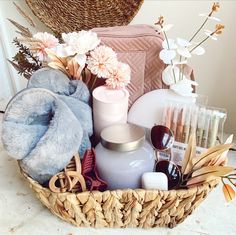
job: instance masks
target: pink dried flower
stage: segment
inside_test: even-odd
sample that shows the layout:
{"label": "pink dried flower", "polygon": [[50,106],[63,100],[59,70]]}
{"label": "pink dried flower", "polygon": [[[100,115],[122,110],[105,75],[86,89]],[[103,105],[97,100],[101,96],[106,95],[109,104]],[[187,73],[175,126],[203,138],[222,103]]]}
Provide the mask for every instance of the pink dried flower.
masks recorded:
{"label": "pink dried flower", "polygon": [[106,84],[109,88],[116,89],[121,89],[123,88],[130,83],[130,79],[131,71],[129,65],[128,65],[124,63],[118,62],[116,68],[115,66],[110,74],[110,77],[106,80]]}
{"label": "pink dried flower", "polygon": [[100,46],[91,51],[90,55],[87,60],[88,69],[94,74],[98,76],[96,77],[103,78],[108,78],[114,67],[116,67],[118,62],[117,59],[116,53],[112,50],[112,48],[105,46]]}
{"label": "pink dried flower", "polygon": [[44,61],[48,60],[47,59],[47,54],[45,50],[46,49],[51,49],[57,46],[59,42],[57,38],[51,34],[46,32],[43,33],[41,32],[34,34],[33,37],[34,39],[38,40],[36,44],[31,50],[35,52],[35,53],[39,58],[39,60]]}

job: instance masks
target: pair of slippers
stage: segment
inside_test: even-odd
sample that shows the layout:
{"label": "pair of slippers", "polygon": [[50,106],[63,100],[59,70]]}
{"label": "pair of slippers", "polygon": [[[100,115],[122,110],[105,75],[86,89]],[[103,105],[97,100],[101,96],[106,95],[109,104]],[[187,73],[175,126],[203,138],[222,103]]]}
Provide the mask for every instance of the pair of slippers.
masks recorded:
{"label": "pair of slippers", "polygon": [[93,134],[92,111],[88,103],[90,99],[90,94],[85,84],[81,81],[76,80],[70,81],[67,76],[60,71],[48,68],[43,68],[34,73],[29,82],[27,88],[17,94],[9,103],[6,109],[3,120],[2,137],[3,144],[9,155],[19,160],[22,168],[28,175],[40,183],[44,183],[66,166],[74,154],[78,152],[82,157],[86,150],[91,148],[89,137]]}

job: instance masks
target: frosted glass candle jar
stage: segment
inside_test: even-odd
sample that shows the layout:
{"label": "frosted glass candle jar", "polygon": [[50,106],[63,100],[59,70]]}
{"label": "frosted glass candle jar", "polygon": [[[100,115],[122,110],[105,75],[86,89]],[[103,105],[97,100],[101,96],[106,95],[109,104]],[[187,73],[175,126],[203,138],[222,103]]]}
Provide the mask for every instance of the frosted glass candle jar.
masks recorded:
{"label": "frosted glass candle jar", "polygon": [[94,127],[95,137],[99,137],[101,132],[104,128],[113,124],[117,124],[117,123],[121,124],[127,122],[128,102],[129,96],[129,92],[125,89],[116,90],[110,89],[106,86],[101,86],[94,89],[93,94],[93,113]]}
{"label": "frosted glass candle jar", "polygon": [[99,173],[102,179],[108,182],[108,188],[111,189],[137,188],[141,188],[141,178],[143,173],[148,172],[153,172],[155,161],[153,149],[150,145],[145,139],[145,133],[144,129],[132,124],[121,124],[119,125],[113,125],[106,128],[101,132],[101,143],[98,144],[95,149],[96,153],[96,162]]}

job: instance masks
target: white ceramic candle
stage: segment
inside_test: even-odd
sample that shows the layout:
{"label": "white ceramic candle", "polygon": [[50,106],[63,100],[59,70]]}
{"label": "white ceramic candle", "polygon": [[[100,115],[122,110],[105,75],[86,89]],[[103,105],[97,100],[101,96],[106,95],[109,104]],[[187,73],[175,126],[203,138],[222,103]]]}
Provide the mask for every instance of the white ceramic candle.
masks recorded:
{"label": "white ceramic candle", "polygon": [[122,124],[127,122],[128,102],[129,96],[129,92],[125,89],[110,89],[106,86],[101,86],[94,89],[93,94],[93,111],[94,127],[95,137],[99,137],[101,132],[104,128],[113,124]]}

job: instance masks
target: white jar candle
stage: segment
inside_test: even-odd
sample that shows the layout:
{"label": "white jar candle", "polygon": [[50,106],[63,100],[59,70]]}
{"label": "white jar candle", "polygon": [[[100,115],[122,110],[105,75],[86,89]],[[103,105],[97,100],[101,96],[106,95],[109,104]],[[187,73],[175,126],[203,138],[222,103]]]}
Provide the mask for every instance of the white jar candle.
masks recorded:
{"label": "white jar candle", "polygon": [[101,86],[94,89],[93,94],[93,113],[94,127],[95,137],[99,137],[101,132],[104,128],[113,124],[118,124],[126,123],[127,121],[128,103],[129,96],[129,92],[125,89],[110,89],[106,86]]}
{"label": "white jar candle", "polygon": [[152,172],[155,164],[155,160],[152,147],[150,145],[145,139],[145,133],[144,129],[135,125],[131,124],[121,124],[119,125],[113,125],[104,129],[101,133],[101,143],[98,144],[95,149],[96,153],[96,162],[97,168],[102,179],[108,182],[108,189],[141,188],[141,178],[143,173],[148,172]]}

